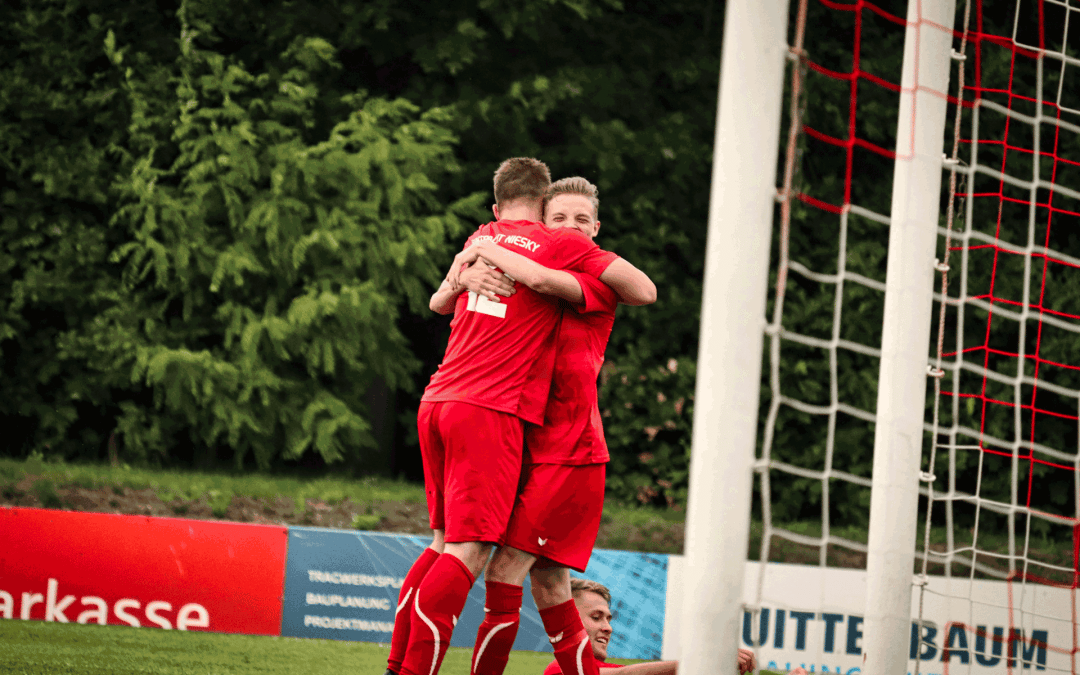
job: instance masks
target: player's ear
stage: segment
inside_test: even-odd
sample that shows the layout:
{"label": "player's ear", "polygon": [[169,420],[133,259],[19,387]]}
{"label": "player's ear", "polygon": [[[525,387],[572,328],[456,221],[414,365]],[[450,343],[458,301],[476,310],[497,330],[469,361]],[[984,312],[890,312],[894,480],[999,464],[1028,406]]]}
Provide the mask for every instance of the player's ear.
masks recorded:
{"label": "player's ear", "polygon": [[492,207],[492,211],[495,218],[497,221],[499,218],[499,212],[498,205],[493,203]]}
{"label": "player's ear", "polygon": [[593,234],[592,236],[594,237],[598,235],[600,228],[601,224],[599,220],[595,221],[595,222]]}

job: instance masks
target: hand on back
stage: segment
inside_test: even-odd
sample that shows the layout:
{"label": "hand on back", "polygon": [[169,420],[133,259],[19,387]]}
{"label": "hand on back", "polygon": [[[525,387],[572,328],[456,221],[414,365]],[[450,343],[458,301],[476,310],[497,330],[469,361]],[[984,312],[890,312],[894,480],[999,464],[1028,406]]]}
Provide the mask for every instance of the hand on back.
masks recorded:
{"label": "hand on back", "polygon": [[490,267],[482,257],[461,273],[459,280],[462,286],[468,290],[483,296],[494,302],[500,302],[499,296],[508,297],[516,293],[515,284],[510,278],[497,270]]}
{"label": "hand on back", "polygon": [[448,273],[446,279],[450,286],[456,290],[465,284],[461,278],[466,265],[471,265],[477,261],[484,247],[484,242],[476,242],[456,255]]}

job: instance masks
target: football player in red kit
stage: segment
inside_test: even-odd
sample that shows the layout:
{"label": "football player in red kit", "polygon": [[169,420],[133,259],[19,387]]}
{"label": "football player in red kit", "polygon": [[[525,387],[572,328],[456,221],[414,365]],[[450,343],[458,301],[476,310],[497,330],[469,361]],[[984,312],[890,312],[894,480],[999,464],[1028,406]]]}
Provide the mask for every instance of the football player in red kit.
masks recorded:
{"label": "football player in red kit", "polygon": [[[401,588],[388,666],[397,675],[433,675],[437,672],[468,593],[493,548],[506,531],[521,472],[524,423],[542,424],[555,362],[555,333],[562,311],[557,300],[524,287],[498,303],[481,294],[461,292],[455,269],[431,299],[432,309],[452,307],[451,335],[444,359],[425,390],[417,417],[433,543],[412,566]],[[546,165],[532,158],[513,158],[501,164],[495,175],[495,221],[477,229],[465,246],[478,244],[496,260],[503,250],[517,253],[514,259],[548,268],[564,269],[594,278],[605,277],[617,284],[637,270],[574,230],[549,228],[540,223],[544,193],[551,181]]]}
{"label": "football player in red kit", "polygon": [[[530,573],[534,598],[559,664],[570,675],[596,675],[598,666],[587,646],[589,640],[571,596],[570,569],[584,571],[595,543],[603,508],[606,464],[609,460],[597,399],[597,380],[621,295],[594,277],[574,271],[544,270],[545,274],[514,278],[524,285],[547,289],[568,302],[557,332],[557,358],[543,426],[526,426],[523,475],[507,532],[485,574],[485,619],[479,629],[472,662],[472,675],[501,675],[517,632],[524,577]],[[584,178],[574,177],[552,183],[545,197],[545,223],[548,227],[575,230],[592,239],[599,232],[597,188]],[[655,300],[655,288],[649,281],[643,293],[627,298],[632,304],[646,304]],[[490,293],[499,278],[479,269],[488,286],[469,280],[469,285]],[[499,294],[505,294],[509,285],[504,282]],[[506,273],[503,260],[495,262]]]}

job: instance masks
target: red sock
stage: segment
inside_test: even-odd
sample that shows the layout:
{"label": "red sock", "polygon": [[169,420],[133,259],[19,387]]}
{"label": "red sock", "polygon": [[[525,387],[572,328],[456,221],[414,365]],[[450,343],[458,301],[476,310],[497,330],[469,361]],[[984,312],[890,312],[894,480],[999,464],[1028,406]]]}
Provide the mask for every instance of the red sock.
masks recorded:
{"label": "red sock", "polygon": [[388,662],[388,668],[395,673],[401,673],[401,666],[405,656],[410,632],[411,619],[413,614],[413,605],[412,601],[416,590],[431,567],[440,555],[431,548],[425,548],[408,572],[400,589]]}
{"label": "red sock", "polygon": [[554,647],[555,657],[564,675],[598,675],[599,669],[594,657],[590,642],[574,601],[570,600],[563,603],[540,611],[540,615],[547,634]]}
{"label": "red sock", "polygon": [[401,667],[400,675],[436,675],[448,647],[453,630],[464,606],[470,589],[475,579],[463,562],[450,554],[442,554],[433,564],[414,595],[410,634],[405,657]]}
{"label": "red sock", "polygon": [[520,623],[520,612],[522,604],[522,587],[493,581],[486,581],[485,618],[479,628],[473,654],[471,675],[503,675]]}

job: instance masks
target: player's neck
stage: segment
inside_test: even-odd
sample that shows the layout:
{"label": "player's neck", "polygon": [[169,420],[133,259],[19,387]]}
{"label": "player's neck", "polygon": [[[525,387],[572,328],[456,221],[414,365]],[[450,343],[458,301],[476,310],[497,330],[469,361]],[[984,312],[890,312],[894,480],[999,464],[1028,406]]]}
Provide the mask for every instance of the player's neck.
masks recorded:
{"label": "player's neck", "polygon": [[542,210],[532,205],[522,205],[512,204],[504,208],[499,209],[498,219],[506,221],[520,220],[538,222],[542,222]]}

